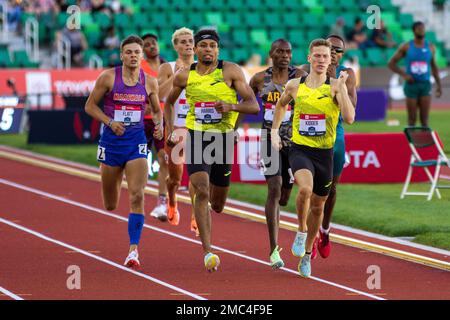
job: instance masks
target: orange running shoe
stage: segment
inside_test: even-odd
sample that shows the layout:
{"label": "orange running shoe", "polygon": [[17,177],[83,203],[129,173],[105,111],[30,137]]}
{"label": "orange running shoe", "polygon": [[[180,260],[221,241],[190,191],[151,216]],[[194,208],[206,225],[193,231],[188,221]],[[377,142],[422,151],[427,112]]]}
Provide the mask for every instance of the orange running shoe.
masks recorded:
{"label": "orange running shoe", "polygon": [[192,217],[191,219],[190,230],[195,233],[195,234],[198,238],[200,234],[199,233],[198,227],[196,222],[195,218]]}
{"label": "orange running shoe", "polygon": [[180,218],[179,212],[176,206],[173,207],[169,205],[167,205],[167,217],[170,224],[175,226],[179,224]]}

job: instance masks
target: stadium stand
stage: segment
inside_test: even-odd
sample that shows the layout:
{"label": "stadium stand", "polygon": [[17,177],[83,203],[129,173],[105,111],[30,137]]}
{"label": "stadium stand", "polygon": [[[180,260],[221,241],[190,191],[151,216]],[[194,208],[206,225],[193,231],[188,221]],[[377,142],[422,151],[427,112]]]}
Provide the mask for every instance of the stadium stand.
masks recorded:
{"label": "stadium stand", "polygon": [[[113,25],[119,40],[130,34],[141,35],[146,32],[153,32],[159,35],[162,56],[168,59],[172,59],[171,33],[177,28],[187,26],[196,30],[203,27],[216,27],[225,41],[222,42],[223,55],[235,61],[246,60],[254,53],[260,53],[265,62],[268,47],[275,38],[286,37],[292,42],[295,52],[304,54],[310,41],[315,38],[326,36],[338,17],[345,20],[344,33],[348,34],[357,16],[366,21],[370,14],[366,12],[368,6],[375,3],[381,8],[383,20],[397,45],[412,38],[411,26],[414,20],[413,14],[401,12],[400,8],[390,0],[369,1],[365,0],[193,0],[99,0],[92,1],[82,0],[37,0],[9,1],[2,0],[1,3],[9,3],[8,13],[14,8],[14,14],[19,20],[16,32],[23,37],[26,21],[31,18],[36,18],[39,23],[39,40],[42,47],[52,47],[55,37],[55,33],[62,30],[69,16],[65,10],[71,5],[78,5],[81,9],[81,30],[87,39],[88,47],[84,53],[83,61],[87,67],[90,57],[95,54],[101,58],[105,67],[117,63],[117,49],[105,48],[103,40],[106,36],[109,28]],[[357,56],[361,66],[384,67],[393,51],[389,48],[381,48],[372,43],[366,50],[349,50],[346,57]],[[0,49],[0,66],[11,68],[26,66],[30,67],[39,65],[39,61],[31,61],[22,51],[16,52],[8,45],[2,45]],[[437,62],[439,67],[447,66],[450,53],[432,30],[426,36],[437,45]],[[293,56],[293,63],[303,63],[304,56]],[[370,40],[371,30],[364,29]]]}

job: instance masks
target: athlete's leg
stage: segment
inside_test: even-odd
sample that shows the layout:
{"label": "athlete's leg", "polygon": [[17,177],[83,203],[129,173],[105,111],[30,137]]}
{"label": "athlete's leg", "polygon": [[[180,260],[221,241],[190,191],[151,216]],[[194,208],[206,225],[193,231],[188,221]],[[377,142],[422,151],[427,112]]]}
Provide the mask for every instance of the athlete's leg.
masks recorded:
{"label": "athlete's leg", "polygon": [[310,199],[312,194],[313,184],[313,176],[311,171],[306,169],[302,169],[295,172],[295,181],[299,188],[297,197],[296,202],[296,206],[299,224],[298,225],[298,231],[303,232],[307,232],[307,219],[310,203]]}
{"label": "athlete's leg", "polygon": [[406,103],[408,116],[408,125],[411,126],[415,126],[417,115],[417,111],[418,103],[416,98],[411,98],[407,97],[406,99]]}
{"label": "athlete's leg", "polygon": [[268,191],[267,198],[265,206],[265,212],[267,224],[269,234],[270,250],[271,254],[277,245],[279,221],[279,206],[281,194],[281,190],[282,180],[281,176],[272,176],[267,179],[268,187]]}
{"label": "athlete's leg", "polygon": [[158,163],[160,167],[158,173],[158,181],[159,187],[158,185],[159,195],[162,196],[166,196],[167,194],[167,185],[166,181],[168,176],[168,164],[166,160],[166,154],[163,147],[157,151],[157,155]]}
{"label": "athlete's leg", "polygon": [[198,171],[190,175],[190,182],[194,190],[195,197],[194,203],[195,219],[196,219],[204,252],[206,253],[211,252],[211,215],[208,209],[209,193],[209,176],[207,172],[202,171]]}
{"label": "athlete's leg", "polygon": [[431,96],[421,96],[418,101],[420,117],[421,126],[428,127],[429,113],[431,105]]}
{"label": "athlete's leg", "polygon": [[281,193],[279,203],[280,206],[286,206],[288,203],[292,189],[293,188],[288,188],[282,187],[281,189]]}
{"label": "athlete's leg", "polygon": [[210,183],[210,189],[209,200],[211,204],[211,207],[215,212],[220,213],[223,211],[227,198],[229,191],[229,186],[219,186],[215,185],[212,183]]}
{"label": "athlete's leg", "polygon": [[306,249],[307,253],[312,252],[313,244],[322,222],[324,208],[327,196],[319,196],[313,193],[311,196],[311,203],[310,201],[311,208],[310,213],[311,217],[308,220],[308,234],[306,242]]}
{"label": "athlete's leg", "polygon": [[[128,186],[129,200],[130,204],[130,218],[132,224],[134,219],[136,221],[137,227],[129,224],[130,238],[130,252],[137,248],[140,238],[144,216],[144,190],[147,182],[148,170],[148,165],[145,158],[137,158],[126,163],[125,172]],[[131,215],[134,215],[132,219]]]}
{"label": "athlete's leg", "polygon": [[106,210],[111,211],[116,209],[119,201],[121,185],[124,171],[123,167],[114,166],[110,166],[102,163],[100,166],[101,173],[102,193],[102,197],[104,206]]}
{"label": "athlete's leg", "polygon": [[336,188],[340,178],[340,174],[339,176],[334,176],[332,182],[329,195],[326,201],[324,209],[324,214],[323,218],[322,227],[324,229],[329,229],[331,221],[332,215],[336,201],[336,195],[337,197]]}

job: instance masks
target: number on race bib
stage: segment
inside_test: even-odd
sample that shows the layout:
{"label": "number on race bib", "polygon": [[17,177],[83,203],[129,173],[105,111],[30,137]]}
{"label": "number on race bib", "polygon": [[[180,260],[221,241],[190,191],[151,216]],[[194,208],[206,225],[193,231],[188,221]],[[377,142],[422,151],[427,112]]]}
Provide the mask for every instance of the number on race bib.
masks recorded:
{"label": "number on race bib", "polygon": [[97,156],[97,160],[101,161],[105,161],[106,159],[106,152],[104,147],[98,146]]}
{"label": "number on race bib", "polygon": [[145,155],[147,155],[147,144],[139,144],[139,153]]}

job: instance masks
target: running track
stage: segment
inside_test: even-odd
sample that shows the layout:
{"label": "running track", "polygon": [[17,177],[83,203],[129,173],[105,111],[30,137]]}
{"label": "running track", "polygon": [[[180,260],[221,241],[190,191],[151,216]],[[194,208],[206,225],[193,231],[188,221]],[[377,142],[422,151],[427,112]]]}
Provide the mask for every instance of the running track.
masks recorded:
{"label": "running track", "polygon": [[[197,299],[227,300],[330,299],[450,299],[450,275],[448,271],[334,242],[332,254],[327,260],[319,258],[313,261],[313,277],[305,280],[297,275],[297,259],[290,254],[290,246],[295,232],[285,229],[280,229],[279,240],[286,266],[283,270],[273,271],[268,264],[268,244],[266,227],[263,223],[225,214],[214,215],[212,224],[214,251],[219,254],[222,263],[218,272],[210,274],[205,271],[200,241],[189,230],[190,206],[180,202],[181,222],[177,227],[156,220],[147,215],[140,246],[141,269],[137,272],[121,267],[128,250],[127,217],[128,213],[127,190],[123,187],[119,209],[107,213],[102,207],[99,182],[79,174],[70,174],[8,158],[4,154],[23,156],[22,152],[0,147],[0,233],[2,245],[0,264],[0,300],[21,299],[134,299],[190,300]],[[429,251],[349,232],[336,230],[336,233],[400,250],[404,250],[446,263],[450,263],[450,257],[443,251]],[[68,266],[78,266],[81,273],[81,290],[68,290]],[[369,266],[378,266],[381,272],[381,288],[370,289],[367,285]],[[64,163],[66,168],[95,176],[97,170]],[[55,160],[27,154],[28,159],[35,159],[55,167],[62,165]],[[145,197],[147,211],[155,205],[156,198],[150,194]],[[262,212],[244,205],[230,205],[260,216]],[[296,222],[291,217],[283,217],[285,221]]]}

